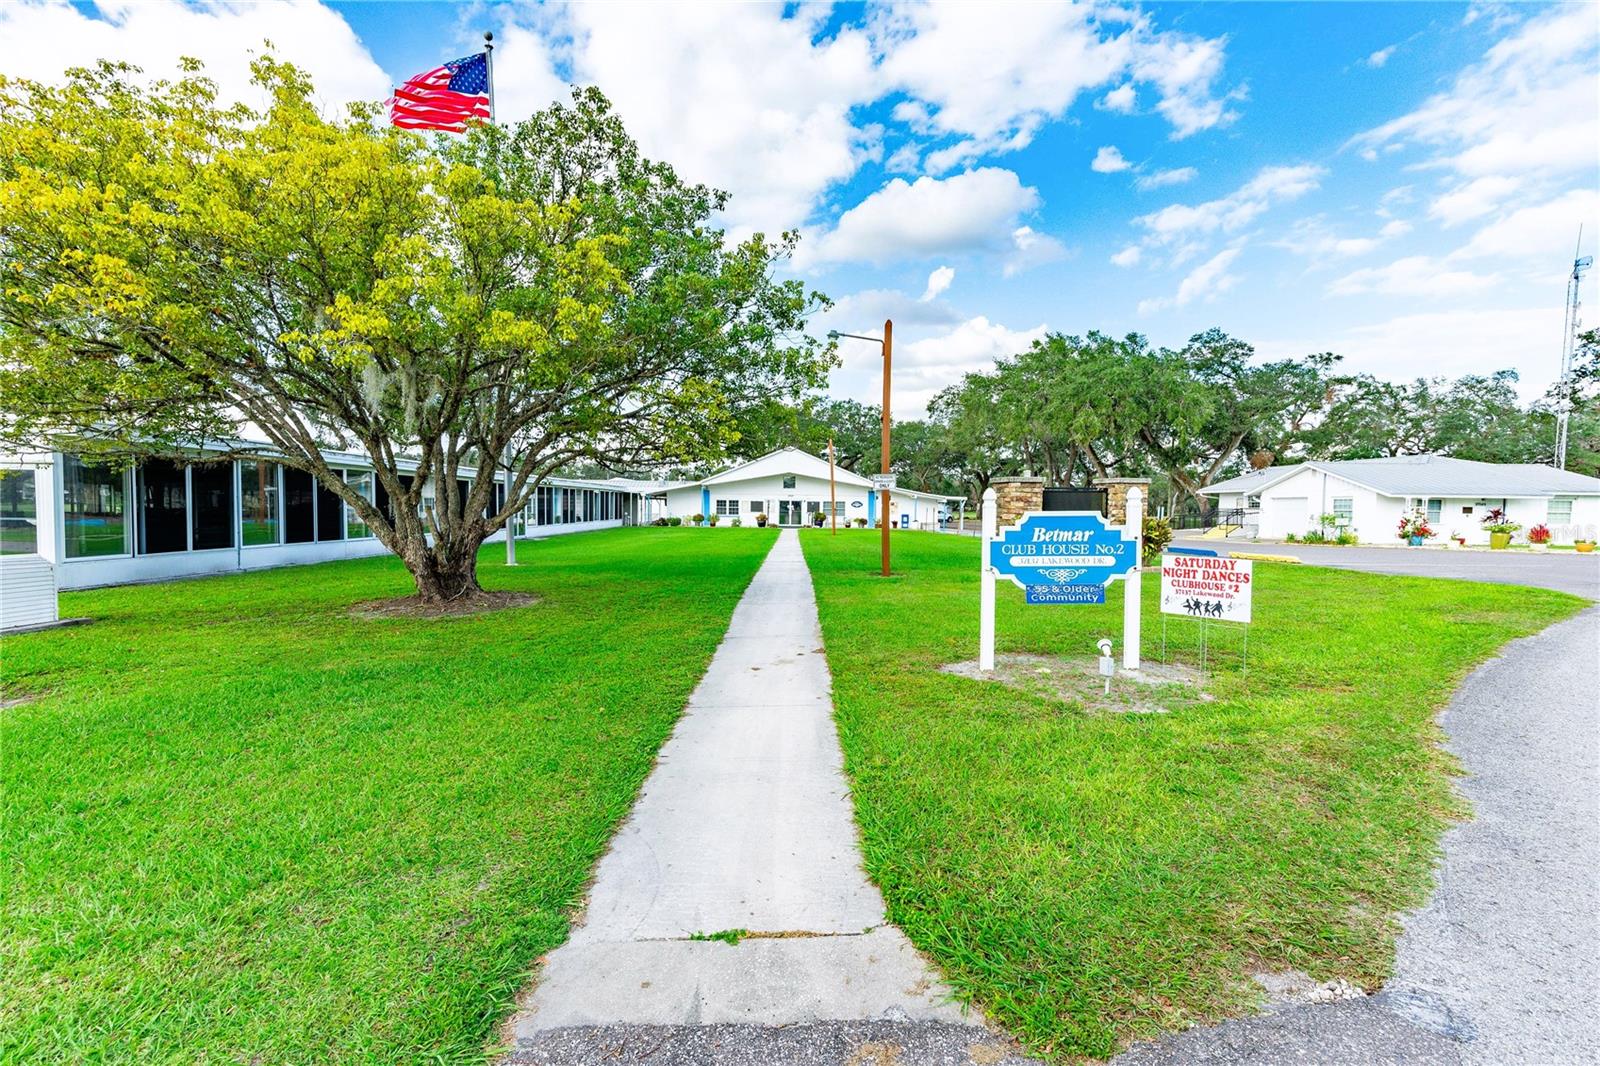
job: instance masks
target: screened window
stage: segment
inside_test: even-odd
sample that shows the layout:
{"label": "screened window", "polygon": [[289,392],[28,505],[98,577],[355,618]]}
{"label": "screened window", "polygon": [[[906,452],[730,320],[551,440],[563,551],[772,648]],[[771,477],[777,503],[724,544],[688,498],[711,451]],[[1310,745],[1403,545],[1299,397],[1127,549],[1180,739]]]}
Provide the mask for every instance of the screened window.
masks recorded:
{"label": "screened window", "polygon": [[36,475],[33,470],[0,470],[0,555],[33,554],[38,550],[37,528]]}
{"label": "screened window", "polygon": [[83,462],[78,456],[64,456],[63,485],[63,504],[66,557],[73,558],[127,554],[129,550],[127,518],[126,479],[124,472],[108,465]]}
{"label": "screened window", "polygon": [[282,469],[282,503],[284,543],[306,543],[316,540],[315,507],[315,488],[312,476],[308,472],[287,468]]}
{"label": "screened window", "polygon": [[263,461],[247,460],[240,462],[240,516],[243,546],[279,544],[280,532],[278,470],[277,464]]}
{"label": "screened window", "polygon": [[[359,495],[370,501],[374,499],[374,474],[370,471],[346,470],[345,480]],[[345,503],[346,536],[351,539],[368,538],[373,533],[351,505]]]}
{"label": "screened window", "polygon": [[574,522],[575,491],[563,488],[558,490],[560,494],[560,521],[564,524]]}
{"label": "screened window", "polygon": [[1353,519],[1353,498],[1347,497],[1335,497],[1332,501],[1332,511],[1338,525],[1347,526],[1351,524]]}
{"label": "screened window", "polygon": [[751,514],[757,514],[764,513],[766,509],[765,501],[749,501],[749,510]]}
{"label": "screened window", "polygon": [[167,460],[150,460],[139,467],[137,474],[139,508],[138,547],[139,554],[158,554],[184,551],[188,549],[188,528],[186,498],[186,479],[184,470],[175,463]]}
{"label": "screened window", "polygon": [[715,501],[716,514],[720,516],[735,516],[740,513],[739,506],[739,501],[735,500],[721,499]]}
{"label": "screened window", "polygon": [[196,465],[190,468],[192,547],[196,550],[234,547],[234,471],[232,462],[217,462]]}
{"label": "screened window", "polygon": [[540,486],[536,492],[536,524],[542,526],[551,524],[552,518],[552,488],[545,486]]}
{"label": "screened window", "polygon": [[344,539],[344,504],[341,498],[318,481],[315,486],[317,516],[316,525],[318,541],[335,541]]}
{"label": "screened window", "polygon": [[783,477],[782,486],[785,489],[792,489],[796,488],[796,476],[792,475]]}
{"label": "screened window", "polygon": [[1573,497],[1557,497],[1550,498],[1547,514],[1547,522],[1554,524],[1568,524],[1572,522]]}

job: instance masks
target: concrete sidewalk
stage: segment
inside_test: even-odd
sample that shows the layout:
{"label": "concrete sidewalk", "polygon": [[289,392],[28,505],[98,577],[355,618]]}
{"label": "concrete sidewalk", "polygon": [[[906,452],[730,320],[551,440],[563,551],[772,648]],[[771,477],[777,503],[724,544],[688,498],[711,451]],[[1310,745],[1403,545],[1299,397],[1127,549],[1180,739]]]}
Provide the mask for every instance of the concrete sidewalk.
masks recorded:
{"label": "concrete sidewalk", "polygon": [[[832,712],[831,688],[811,583],[795,530],[785,530],[735,610],[725,637],[646,784],[638,802],[598,867],[584,922],[545,962],[537,988],[511,1023],[512,1061],[577,1061],[638,1027],[784,1026],[826,1023],[920,1022],[959,1026],[970,1042],[995,1040],[949,1000],[948,990],[898,930],[887,923],[880,894],[864,875]],[[736,943],[691,938],[736,930],[748,932]]]}

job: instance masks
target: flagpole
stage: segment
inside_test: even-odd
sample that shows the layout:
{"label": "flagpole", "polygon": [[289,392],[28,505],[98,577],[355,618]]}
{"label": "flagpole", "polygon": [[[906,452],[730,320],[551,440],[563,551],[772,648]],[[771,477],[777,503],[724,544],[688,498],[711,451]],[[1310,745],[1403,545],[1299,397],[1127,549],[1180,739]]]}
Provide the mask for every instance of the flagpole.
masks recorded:
{"label": "flagpole", "polygon": [[494,122],[496,118],[495,109],[495,100],[493,76],[493,61],[492,54],[494,49],[492,32],[487,31],[484,33],[485,47],[486,73],[488,90],[490,114],[490,123]]}

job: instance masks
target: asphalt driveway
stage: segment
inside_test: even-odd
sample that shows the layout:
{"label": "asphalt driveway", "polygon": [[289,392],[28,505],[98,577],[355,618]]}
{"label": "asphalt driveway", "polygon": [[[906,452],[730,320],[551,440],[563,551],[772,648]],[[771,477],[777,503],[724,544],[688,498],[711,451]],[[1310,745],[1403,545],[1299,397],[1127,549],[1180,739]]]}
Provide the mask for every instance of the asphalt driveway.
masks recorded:
{"label": "asphalt driveway", "polygon": [[1600,552],[1581,554],[1569,551],[1491,551],[1390,547],[1348,547],[1258,542],[1241,539],[1215,540],[1182,538],[1174,541],[1174,546],[1215,550],[1220,552],[1241,551],[1295,556],[1305,564],[1374,572],[1544,587],[1600,601]]}

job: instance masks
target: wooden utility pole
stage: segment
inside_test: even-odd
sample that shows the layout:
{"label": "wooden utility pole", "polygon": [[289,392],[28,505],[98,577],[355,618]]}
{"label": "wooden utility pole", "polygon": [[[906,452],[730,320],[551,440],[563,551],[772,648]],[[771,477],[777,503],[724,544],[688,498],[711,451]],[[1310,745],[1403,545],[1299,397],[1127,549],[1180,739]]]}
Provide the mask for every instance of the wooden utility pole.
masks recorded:
{"label": "wooden utility pole", "polygon": [[[892,329],[892,320],[885,320],[882,342],[883,376],[881,449],[881,472],[887,476],[890,471],[890,424]],[[886,487],[881,492],[881,513],[882,525],[881,541],[882,577],[890,576],[890,530],[891,520],[889,491]]]}
{"label": "wooden utility pole", "polygon": [[828,457],[830,473],[830,511],[832,535],[837,536],[837,504],[835,474],[834,443],[831,436],[828,443]]}

